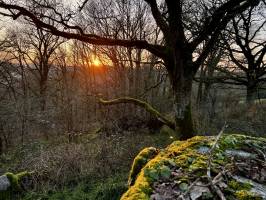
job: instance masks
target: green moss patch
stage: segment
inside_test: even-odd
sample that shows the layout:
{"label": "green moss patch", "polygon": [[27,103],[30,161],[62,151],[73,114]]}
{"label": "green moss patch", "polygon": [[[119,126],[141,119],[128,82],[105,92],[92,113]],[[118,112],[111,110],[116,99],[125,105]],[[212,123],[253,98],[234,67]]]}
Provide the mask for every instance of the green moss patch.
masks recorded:
{"label": "green moss patch", "polygon": [[[158,153],[155,157],[147,159],[141,155],[148,153],[146,148],[135,159],[130,174],[134,171],[134,183],[130,175],[131,185],[127,192],[123,194],[121,200],[169,199],[176,199],[182,195],[192,198],[200,194],[199,198],[210,199],[219,199],[220,192],[229,199],[262,199],[264,194],[263,191],[259,191],[256,187],[265,187],[266,179],[265,171],[266,171],[265,161],[266,147],[266,140],[263,138],[257,138],[240,135],[223,135],[220,139],[211,156],[210,155],[210,150],[214,144],[216,137],[197,136],[185,141],[176,141]],[[207,170],[210,168],[211,175],[207,177]],[[136,162],[141,164],[136,168]],[[249,181],[242,181],[242,178]]]}
{"label": "green moss patch", "polygon": [[10,185],[6,190],[0,191],[0,199],[14,199],[14,196],[20,192],[22,192],[21,181],[22,183],[22,178],[23,178],[30,175],[31,173],[26,171],[25,172],[21,172],[16,174],[8,172],[3,175],[4,176],[6,176],[10,184]]}

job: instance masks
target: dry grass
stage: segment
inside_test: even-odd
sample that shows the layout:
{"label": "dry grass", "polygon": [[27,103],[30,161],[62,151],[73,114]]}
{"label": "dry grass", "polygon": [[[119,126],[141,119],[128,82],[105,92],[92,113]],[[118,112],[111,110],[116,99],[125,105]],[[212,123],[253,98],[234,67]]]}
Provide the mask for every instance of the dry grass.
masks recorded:
{"label": "dry grass", "polygon": [[151,134],[147,133],[147,129],[141,129],[137,132],[133,131],[113,132],[114,128],[110,131],[102,133],[97,137],[89,141],[86,136],[82,138],[76,143],[68,143],[65,135],[54,140],[43,142],[37,142],[26,144],[19,148],[18,148],[2,157],[9,157],[9,159],[3,159],[5,165],[1,167],[3,171],[10,171],[14,172],[26,170],[35,172],[33,178],[34,191],[41,191],[46,192],[52,190],[56,190],[66,187],[74,187],[82,181],[98,180],[111,177],[115,174],[119,174],[124,173],[125,178],[126,177],[133,159],[142,148],[149,146],[159,146],[163,147],[171,142],[171,139],[157,134]]}
{"label": "dry grass", "polygon": [[265,119],[266,111],[266,103],[257,103],[252,105],[248,105],[243,103],[235,103],[235,102],[231,104],[227,102],[227,104],[217,108],[213,114],[210,114],[210,107],[205,107],[205,109],[196,110],[198,111],[194,115],[197,128],[199,134],[211,135],[219,130],[219,128],[223,126],[224,122],[228,123],[229,127],[226,132],[231,133],[238,133],[250,135],[255,136],[265,136],[266,124],[266,117]]}

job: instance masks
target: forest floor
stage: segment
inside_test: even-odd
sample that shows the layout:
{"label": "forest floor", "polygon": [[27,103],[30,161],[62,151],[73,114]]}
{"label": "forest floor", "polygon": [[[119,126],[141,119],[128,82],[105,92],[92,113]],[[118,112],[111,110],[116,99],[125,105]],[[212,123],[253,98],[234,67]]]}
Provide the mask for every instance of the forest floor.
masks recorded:
{"label": "forest floor", "polygon": [[[24,187],[26,192],[17,195],[14,199],[29,200],[33,199],[44,200],[98,200],[113,200],[120,199],[121,195],[127,190],[127,179],[133,159],[143,148],[151,146],[158,148],[163,148],[178,139],[174,133],[165,127],[150,129],[156,125],[148,125],[139,120],[131,119],[115,125],[105,124],[105,128],[101,127],[101,132],[96,131],[78,136],[73,141],[69,141],[69,137],[65,135],[50,136],[48,140],[39,138],[29,140],[22,145],[18,143],[0,156],[0,174],[7,172],[11,172],[15,173],[23,171],[27,171],[34,172],[31,179],[25,180]],[[226,117],[213,119],[212,126],[208,126],[209,122],[205,124],[197,124],[199,131],[204,135],[216,135],[226,118],[229,126],[225,133],[231,133],[246,134],[256,136],[265,136],[266,124],[264,115],[261,109],[245,111],[239,109],[228,114]]]}
{"label": "forest floor", "polygon": [[22,194],[17,195],[15,199],[29,200],[34,199],[42,200],[46,199],[53,200],[79,200],[83,199],[94,200],[112,200],[119,199],[122,194],[127,188],[127,178],[133,160],[140,150],[148,146],[156,146],[156,148],[163,148],[172,142],[175,138],[168,133],[167,130],[157,131],[151,131],[146,127],[123,127],[125,130],[120,129],[119,131],[110,128],[99,133],[97,137],[90,134],[81,136],[72,142],[69,142],[67,136],[53,137],[47,140],[41,139],[30,141],[22,145],[17,145],[5,153],[0,156],[0,173],[11,172],[15,173],[23,171],[34,171],[31,179],[25,181],[24,186],[26,191]]}

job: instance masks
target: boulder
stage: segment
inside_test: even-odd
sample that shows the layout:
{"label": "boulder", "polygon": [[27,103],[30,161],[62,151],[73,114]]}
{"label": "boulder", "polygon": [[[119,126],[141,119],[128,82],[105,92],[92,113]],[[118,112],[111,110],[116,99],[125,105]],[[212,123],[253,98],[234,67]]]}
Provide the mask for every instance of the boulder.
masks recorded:
{"label": "boulder", "polygon": [[152,148],[144,149],[135,159],[132,166],[129,177],[129,189],[122,195],[121,200],[179,200],[222,199],[257,200],[266,199],[266,139],[240,135],[222,135],[219,139],[214,136],[197,136],[185,141],[175,141],[165,149],[159,150]]}
{"label": "boulder", "polygon": [[7,175],[3,175],[1,176],[0,177],[0,193],[2,191],[6,191],[11,185],[11,183],[8,178]]}

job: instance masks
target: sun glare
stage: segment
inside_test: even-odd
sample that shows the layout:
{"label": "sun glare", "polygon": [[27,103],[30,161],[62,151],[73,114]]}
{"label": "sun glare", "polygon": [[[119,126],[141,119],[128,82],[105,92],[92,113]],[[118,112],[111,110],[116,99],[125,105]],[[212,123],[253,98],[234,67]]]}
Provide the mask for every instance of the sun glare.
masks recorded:
{"label": "sun glare", "polygon": [[94,58],[92,64],[93,62],[93,65],[98,67],[98,65],[99,67],[101,63],[99,59],[98,58]]}

